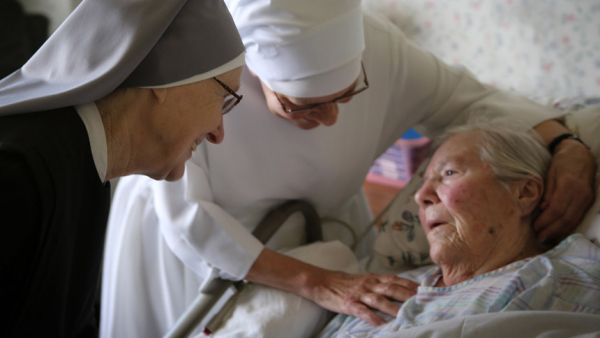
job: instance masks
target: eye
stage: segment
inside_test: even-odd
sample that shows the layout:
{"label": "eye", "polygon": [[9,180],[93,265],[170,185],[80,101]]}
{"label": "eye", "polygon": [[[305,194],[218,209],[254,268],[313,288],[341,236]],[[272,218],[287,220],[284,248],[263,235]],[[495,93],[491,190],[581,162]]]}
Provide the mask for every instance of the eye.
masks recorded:
{"label": "eye", "polygon": [[457,173],[456,171],[452,170],[444,170],[443,175],[446,176],[451,176]]}

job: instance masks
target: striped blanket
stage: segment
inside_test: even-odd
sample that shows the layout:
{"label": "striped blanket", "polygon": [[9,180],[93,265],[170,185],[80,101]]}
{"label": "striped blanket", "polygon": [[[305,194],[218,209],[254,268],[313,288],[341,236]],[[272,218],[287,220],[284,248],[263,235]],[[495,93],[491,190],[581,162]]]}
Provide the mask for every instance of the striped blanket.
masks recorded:
{"label": "striped blanket", "polygon": [[501,268],[449,287],[433,287],[441,276],[441,270],[438,266],[421,268],[398,276],[414,280],[419,283],[418,293],[402,305],[397,317],[386,324],[376,328],[357,318],[345,315],[337,315],[321,333],[321,337],[378,337],[404,329],[458,317],[479,314],[512,311],[547,310],[595,314],[600,315],[600,249],[580,234],[573,234],[546,253],[515,262]]}

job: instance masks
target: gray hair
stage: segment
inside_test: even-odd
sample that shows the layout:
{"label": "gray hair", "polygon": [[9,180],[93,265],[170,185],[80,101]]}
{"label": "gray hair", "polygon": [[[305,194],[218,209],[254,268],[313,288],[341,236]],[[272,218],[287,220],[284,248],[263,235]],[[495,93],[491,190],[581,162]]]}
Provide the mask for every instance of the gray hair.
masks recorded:
{"label": "gray hair", "polygon": [[507,183],[532,176],[539,178],[543,183],[552,158],[542,139],[535,131],[520,124],[503,120],[496,120],[492,121],[481,119],[471,119],[465,124],[448,130],[436,140],[434,150],[452,136],[465,133],[475,133],[479,139],[479,152],[482,160],[487,163],[498,180],[508,188]]}

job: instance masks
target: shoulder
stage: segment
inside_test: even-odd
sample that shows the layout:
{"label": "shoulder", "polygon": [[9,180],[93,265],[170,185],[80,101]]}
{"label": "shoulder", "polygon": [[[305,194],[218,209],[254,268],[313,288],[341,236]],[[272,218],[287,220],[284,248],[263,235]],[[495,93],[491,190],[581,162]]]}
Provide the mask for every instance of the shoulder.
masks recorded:
{"label": "shoulder", "polygon": [[49,138],[56,137],[72,137],[73,135],[61,131],[66,130],[72,130],[76,133],[76,128],[72,128],[78,124],[84,127],[83,123],[77,114],[76,110],[72,107],[65,107],[52,110],[20,114],[0,117],[0,140],[3,146],[19,147],[22,148],[42,143]]}
{"label": "shoulder", "polygon": [[363,54],[363,59],[366,64],[371,63],[376,64],[378,69],[380,68],[384,75],[393,78],[395,73],[397,75],[400,69],[403,57],[407,50],[407,46],[408,40],[402,31],[387,18],[375,13],[366,11],[363,15],[364,19],[365,45],[365,50]]}
{"label": "shoulder", "polygon": [[365,32],[365,36],[367,40],[369,40],[375,37],[379,37],[396,39],[399,38],[404,39],[405,37],[401,30],[387,18],[379,14],[369,11],[365,11],[363,14],[363,23]]}
{"label": "shoulder", "polygon": [[14,222],[11,226],[3,227],[4,238],[13,240],[17,238],[27,237],[28,232],[34,229],[27,225],[34,225],[38,223],[41,216],[39,212],[42,199],[36,179],[31,167],[27,160],[19,154],[13,153],[0,153],[0,182],[0,208],[4,220],[10,220]]}

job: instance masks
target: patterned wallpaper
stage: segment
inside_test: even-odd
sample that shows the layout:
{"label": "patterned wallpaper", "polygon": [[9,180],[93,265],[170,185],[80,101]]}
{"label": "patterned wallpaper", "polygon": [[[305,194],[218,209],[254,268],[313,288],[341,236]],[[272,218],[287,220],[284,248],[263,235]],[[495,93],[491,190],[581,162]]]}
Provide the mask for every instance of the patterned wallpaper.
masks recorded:
{"label": "patterned wallpaper", "polygon": [[395,23],[412,39],[450,64],[464,65],[482,81],[504,89],[510,89],[531,97],[535,97],[543,101],[548,98],[559,98],[575,96],[600,96],[600,0],[447,0],[364,0],[364,7],[388,17]]}

